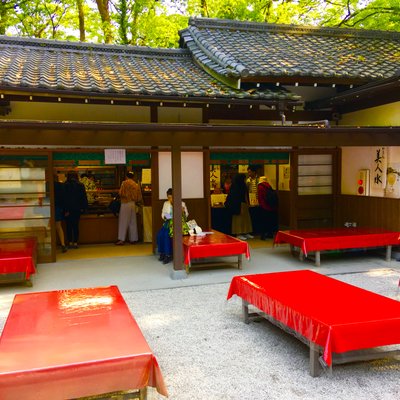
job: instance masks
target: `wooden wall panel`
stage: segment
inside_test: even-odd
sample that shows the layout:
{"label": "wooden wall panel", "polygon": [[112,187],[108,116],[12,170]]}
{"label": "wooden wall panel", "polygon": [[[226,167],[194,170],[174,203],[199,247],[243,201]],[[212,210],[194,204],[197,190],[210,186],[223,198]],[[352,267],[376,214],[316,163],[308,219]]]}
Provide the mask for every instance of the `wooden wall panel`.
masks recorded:
{"label": "wooden wall panel", "polygon": [[332,227],[334,219],[333,206],[333,195],[304,195],[302,196],[297,196],[296,206],[297,208],[297,228],[302,229],[315,228]]}
{"label": "wooden wall panel", "polygon": [[343,226],[345,222],[356,222],[358,227],[373,227],[389,229],[397,231],[400,231],[400,199],[363,196],[341,195],[337,197],[337,214],[335,221],[337,226]]}
{"label": "wooden wall panel", "polygon": [[279,223],[280,229],[288,229],[290,226],[290,214],[291,210],[290,201],[290,191],[280,191],[278,192],[279,200]]}

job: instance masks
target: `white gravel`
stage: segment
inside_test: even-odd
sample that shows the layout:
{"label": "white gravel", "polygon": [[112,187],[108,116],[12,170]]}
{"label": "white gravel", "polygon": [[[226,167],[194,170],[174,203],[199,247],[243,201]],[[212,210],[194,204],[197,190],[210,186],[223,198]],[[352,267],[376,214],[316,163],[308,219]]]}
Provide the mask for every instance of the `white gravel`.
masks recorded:
{"label": "white gravel", "polygon": [[[303,343],[265,321],[243,324],[240,299],[236,297],[226,302],[229,283],[132,292],[123,292],[124,297],[159,362],[171,399],[182,400],[259,400],[325,399],[346,400],[379,400],[400,399],[400,360],[383,360],[335,366],[332,375],[326,374],[314,379],[309,374],[309,350]],[[397,285],[400,272],[392,269],[381,269],[369,272],[332,275],[330,276],[392,298],[398,298]],[[0,332],[10,307],[0,302]],[[148,399],[162,399],[155,390],[150,390]]]}
{"label": "white gravel", "polygon": [[[334,367],[332,376],[326,374],[314,379],[308,374],[309,350],[304,344],[265,321],[247,325],[243,323],[240,298],[235,297],[229,301],[225,301],[229,284],[212,285],[129,293],[123,294],[158,360],[168,388],[171,399],[184,400],[205,399],[209,400],[300,399],[400,399],[400,363],[395,361],[379,361],[349,364]],[[335,275],[333,277],[393,298],[397,295],[398,272],[391,270],[376,270],[370,273]],[[152,398],[159,399],[157,395],[152,392]]]}

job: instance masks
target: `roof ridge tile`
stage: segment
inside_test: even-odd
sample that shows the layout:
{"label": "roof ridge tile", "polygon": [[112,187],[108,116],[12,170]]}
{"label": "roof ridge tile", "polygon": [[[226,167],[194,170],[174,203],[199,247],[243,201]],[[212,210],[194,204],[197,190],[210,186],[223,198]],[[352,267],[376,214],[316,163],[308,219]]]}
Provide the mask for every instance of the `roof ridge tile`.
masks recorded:
{"label": "roof ridge tile", "polygon": [[86,52],[91,51],[98,53],[127,55],[131,55],[155,57],[169,57],[189,56],[190,54],[186,49],[176,48],[171,49],[167,48],[153,48],[145,46],[118,45],[110,44],[103,44],[83,42],[64,41],[11,36],[0,35],[0,48],[3,44],[8,47],[14,46],[27,48],[31,47],[50,51],[63,49],[67,51],[88,53]]}
{"label": "roof ridge tile", "polygon": [[313,34],[317,36],[333,36],[350,37],[377,38],[391,38],[400,40],[400,32],[395,31],[375,30],[358,29],[354,28],[324,27],[303,25],[287,24],[277,24],[260,22],[232,20],[213,18],[207,18],[191,17],[189,20],[189,27],[196,27],[216,29],[232,29],[250,31],[265,31],[281,33],[302,34]]}

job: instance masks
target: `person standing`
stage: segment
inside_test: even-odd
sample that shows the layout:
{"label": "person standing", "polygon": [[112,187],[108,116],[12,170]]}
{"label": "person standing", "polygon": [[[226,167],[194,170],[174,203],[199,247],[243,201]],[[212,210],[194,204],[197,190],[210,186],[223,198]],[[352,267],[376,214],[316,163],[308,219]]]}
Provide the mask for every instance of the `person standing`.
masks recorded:
{"label": "person standing", "polygon": [[65,196],[64,183],[60,182],[57,174],[55,174],[54,179],[54,190],[55,212],[55,224],[62,251],[64,254],[67,250],[67,246],[65,244],[65,237],[62,225],[62,221],[65,220],[65,215],[64,206]]}
{"label": "person standing", "polygon": [[88,207],[88,202],[85,187],[79,180],[78,174],[74,171],[67,172],[67,179],[64,185],[64,203],[66,223],[67,240],[70,248],[78,249],[79,233],[79,224],[81,215]]}
{"label": "person standing", "polygon": [[[161,214],[162,220],[164,221],[162,226],[157,235],[157,246],[159,254],[159,261],[163,262],[163,264],[167,264],[172,261],[173,248],[172,245],[172,239],[171,239],[173,232],[172,220],[173,204],[173,193],[172,188],[169,188],[166,193],[167,195],[167,200],[164,202]],[[187,225],[185,223],[189,214],[185,203],[182,200],[182,224],[183,234],[187,233]]]}
{"label": "person standing", "polygon": [[95,201],[97,197],[97,184],[96,186],[94,175],[90,174],[83,173],[80,178],[80,181],[85,187],[86,192],[89,204],[93,204]]}
{"label": "person standing", "polygon": [[246,180],[245,174],[237,174],[234,178],[232,185],[231,185],[229,193],[226,199],[225,206],[232,216],[232,234],[237,236],[240,240],[245,240],[254,237],[249,233],[253,231],[249,210],[249,196],[245,180]]}
{"label": "person standing", "polygon": [[[249,211],[252,223],[253,233],[259,233],[260,229],[259,223],[260,215],[260,208],[258,200],[258,194],[257,187],[259,180],[257,173],[257,166],[253,165],[250,165],[247,170],[248,176],[246,180],[246,184],[249,194]],[[253,238],[253,235],[248,235],[248,238]]]}
{"label": "person standing", "polygon": [[266,176],[262,176],[259,180],[258,189],[258,197],[260,206],[261,216],[260,221],[261,219],[261,240],[265,240],[267,238],[272,238],[278,229],[278,201],[276,193],[268,182],[268,178]]}
{"label": "person standing", "polygon": [[134,245],[138,240],[138,233],[136,209],[142,202],[142,196],[139,184],[134,181],[134,173],[131,171],[127,171],[126,178],[122,183],[119,192],[121,203],[121,207],[119,212],[118,229],[118,239],[115,245],[124,245],[128,231],[129,234],[129,242]]}

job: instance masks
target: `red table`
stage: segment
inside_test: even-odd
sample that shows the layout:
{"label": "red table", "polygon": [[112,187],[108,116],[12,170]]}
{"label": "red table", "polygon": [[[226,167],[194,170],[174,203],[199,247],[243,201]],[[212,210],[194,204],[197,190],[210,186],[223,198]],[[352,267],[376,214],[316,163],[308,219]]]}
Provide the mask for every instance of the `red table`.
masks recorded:
{"label": "red table", "polygon": [[320,264],[320,252],[328,250],[351,249],[360,248],[381,247],[386,246],[386,261],[390,261],[391,257],[391,245],[400,245],[400,233],[383,229],[371,228],[326,228],[322,229],[314,229],[296,230],[278,231],[273,244],[288,243],[291,245],[292,253],[294,253],[294,246],[300,249],[300,260],[310,252],[315,252],[315,262],[318,267]]}
{"label": "red table", "polygon": [[193,259],[199,259],[217,257],[238,256],[238,268],[242,269],[242,255],[245,254],[246,258],[250,259],[250,252],[248,243],[246,242],[220,232],[214,230],[203,235],[187,236],[183,236],[184,259],[184,263],[186,267],[186,271],[189,272]]}
{"label": "red table", "polygon": [[24,278],[23,279],[30,283],[30,276],[35,273],[37,253],[37,240],[33,237],[29,237],[25,238],[0,239],[0,274],[4,276],[12,274],[23,274]]}
{"label": "red table", "polygon": [[129,310],[121,294],[116,286],[98,288],[80,289],[21,294],[15,296],[13,303],[0,340],[0,400],[67,399],[112,392],[136,389],[141,390],[141,398],[146,398],[146,386],[156,387],[158,392],[167,397],[167,391],[157,361]]}
{"label": "red table", "polygon": [[[281,327],[286,328],[297,337],[301,337],[310,347],[310,372],[312,376],[317,376],[321,370],[318,361],[320,351],[325,365],[332,366],[332,356],[352,351],[396,344],[400,344],[400,302],[308,270],[239,276],[232,279],[227,298],[237,295],[242,298],[245,323],[249,322],[248,304],[252,305],[263,312],[265,317]],[[383,355],[400,355],[400,349],[370,354],[360,354],[350,353],[337,357],[338,363],[353,361],[360,359],[382,358]]]}

